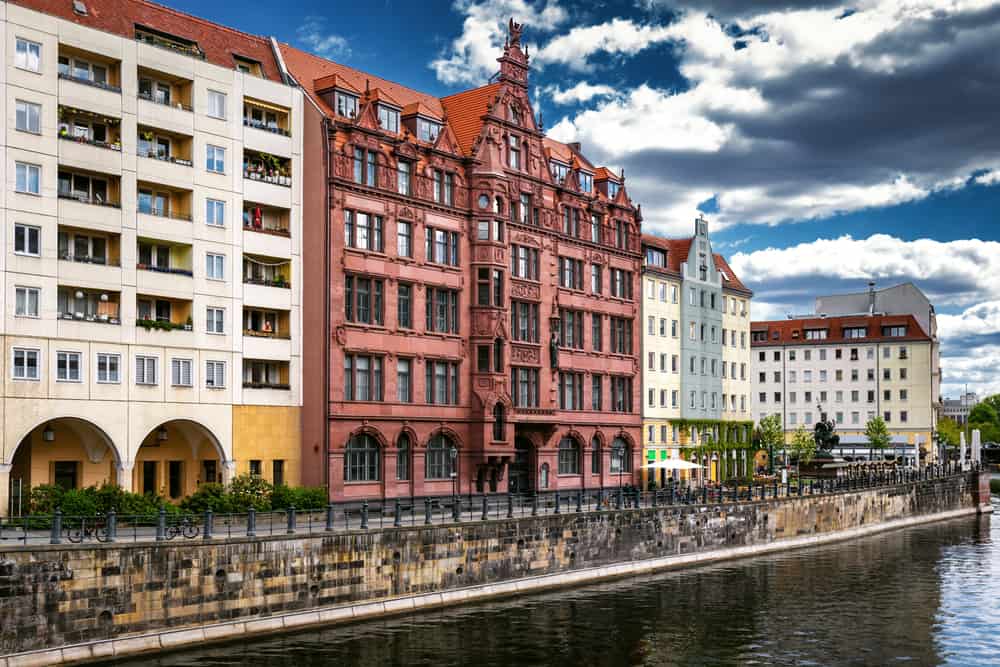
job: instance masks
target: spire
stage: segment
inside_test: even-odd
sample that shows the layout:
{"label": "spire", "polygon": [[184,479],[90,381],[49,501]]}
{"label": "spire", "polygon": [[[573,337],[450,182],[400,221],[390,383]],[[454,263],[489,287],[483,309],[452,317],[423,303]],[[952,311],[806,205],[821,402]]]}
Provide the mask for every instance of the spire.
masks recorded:
{"label": "spire", "polygon": [[527,88],[528,69],[529,71],[527,50],[522,50],[521,41],[523,29],[523,24],[516,23],[511,17],[508,24],[508,34],[504,44],[503,55],[497,60],[500,64],[500,80]]}

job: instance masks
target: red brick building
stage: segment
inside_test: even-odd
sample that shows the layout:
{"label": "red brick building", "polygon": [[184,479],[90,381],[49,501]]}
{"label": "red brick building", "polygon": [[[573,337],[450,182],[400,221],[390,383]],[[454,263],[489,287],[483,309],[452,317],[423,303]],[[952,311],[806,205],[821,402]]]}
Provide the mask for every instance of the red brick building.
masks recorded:
{"label": "red brick building", "polygon": [[[305,211],[305,300],[304,480],[315,483],[328,482],[332,499],[587,488],[629,483],[640,462],[641,398],[639,305],[641,260],[640,213],[627,196],[624,179],[589,163],[577,144],[566,145],[545,137],[528,100],[528,58],[520,44],[521,27],[512,22],[496,82],[441,99],[282,45],[284,63],[320,111],[326,138],[307,159],[326,173],[326,204],[314,191]],[[311,306],[324,300],[326,320]]]}

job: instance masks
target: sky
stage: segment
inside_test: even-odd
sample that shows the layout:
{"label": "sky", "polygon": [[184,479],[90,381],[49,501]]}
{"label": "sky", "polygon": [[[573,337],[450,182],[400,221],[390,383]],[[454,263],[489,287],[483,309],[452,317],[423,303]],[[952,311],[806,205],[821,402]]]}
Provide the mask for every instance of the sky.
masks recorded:
{"label": "sky", "polygon": [[644,231],[667,236],[689,235],[699,211],[710,221],[714,246],[755,293],[751,315],[757,320],[811,312],[816,294],[862,290],[870,279],[884,286],[912,280],[936,304],[942,348],[943,396],[958,396],[966,386],[981,395],[1000,392],[1000,119],[1000,0],[645,0],[573,2],[566,0],[490,0],[258,3],[248,13],[245,2],[166,0],[173,7],[256,34],[263,34],[431,94],[444,95],[484,84],[494,72],[510,16],[523,23],[532,63],[531,96],[549,134],[562,141],[580,141],[590,160],[625,172],[628,195],[642,206]]}

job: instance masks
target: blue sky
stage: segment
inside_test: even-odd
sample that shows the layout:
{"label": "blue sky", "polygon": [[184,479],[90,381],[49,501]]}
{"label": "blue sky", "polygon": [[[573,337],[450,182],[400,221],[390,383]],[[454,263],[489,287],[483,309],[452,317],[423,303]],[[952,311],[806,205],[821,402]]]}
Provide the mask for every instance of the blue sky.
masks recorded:
{"label": "blue sky", "polygon": [[996,129],[1000,100],[1000,0],[730,0],[638,0],[576,3],[565,0],[474,0],[354,3],[303,2],[248,5],[227,0],[211,3],[171,0],[171,6],[253,33],[269,35],[352,66],[439,96],[481,84],[493,73],[508,16],[524,22],[533,64],[532,95],[552,137],[579,142],[594,161],[625,170],[629,194],[643,206],[645,230],[665,235],[686,235],[699,208],[709,215],[716,247],[756,292],[754,316],[759,319],[809,311],[815,293],[862,288],[870,278],[883,285],[910,280],[922,287],[937,305],[943,349],[944,393],[954,395],[967,383],[979,393],[1000,392],[1000,136]]}

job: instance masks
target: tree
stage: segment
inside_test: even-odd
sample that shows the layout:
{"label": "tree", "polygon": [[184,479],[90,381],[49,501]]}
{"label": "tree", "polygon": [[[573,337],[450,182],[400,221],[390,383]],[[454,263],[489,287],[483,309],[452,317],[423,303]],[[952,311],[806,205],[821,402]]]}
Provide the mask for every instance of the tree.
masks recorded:
{"label": "tree", "polygon": [[972,408],[969,414],[969,423],[975,425],[991,425],[995,426],[1000,425],[1000,418],[997,411],[990,402],[983,401]]}
{"label": "tree", "polygon": [[980,403],[988,405],[1000,416],[1000,394],[994,394],[983,399]]}
{"label": "tree", "polygon": [[817,446],[816,438],[804,426],[800,425],[793,435],[790,447],[791,453],[796,459],[796,472],[799,472],[801,464],[807,464],[811,462],[816,454]]}
{"label": "tree", "polygon": [[881,416],[876,415],[866,423],[865,433],[871,449],[886,449],[890,443],[890,436],[886,424]]}
{"label": "tree", "polygon": [[784,436],[780,415],[772,414],[760,420],[758,424],[759,446],[768,451],[769,472],[773,473],[773,454],[774,448],[783,446]]}
{"label": "tree", "polygon": [[949,447],[957,447],[960,442],[960,437],[961,429],[955,421],[949,418],[942,418],[938,423],[938,433],[939,441]]}

